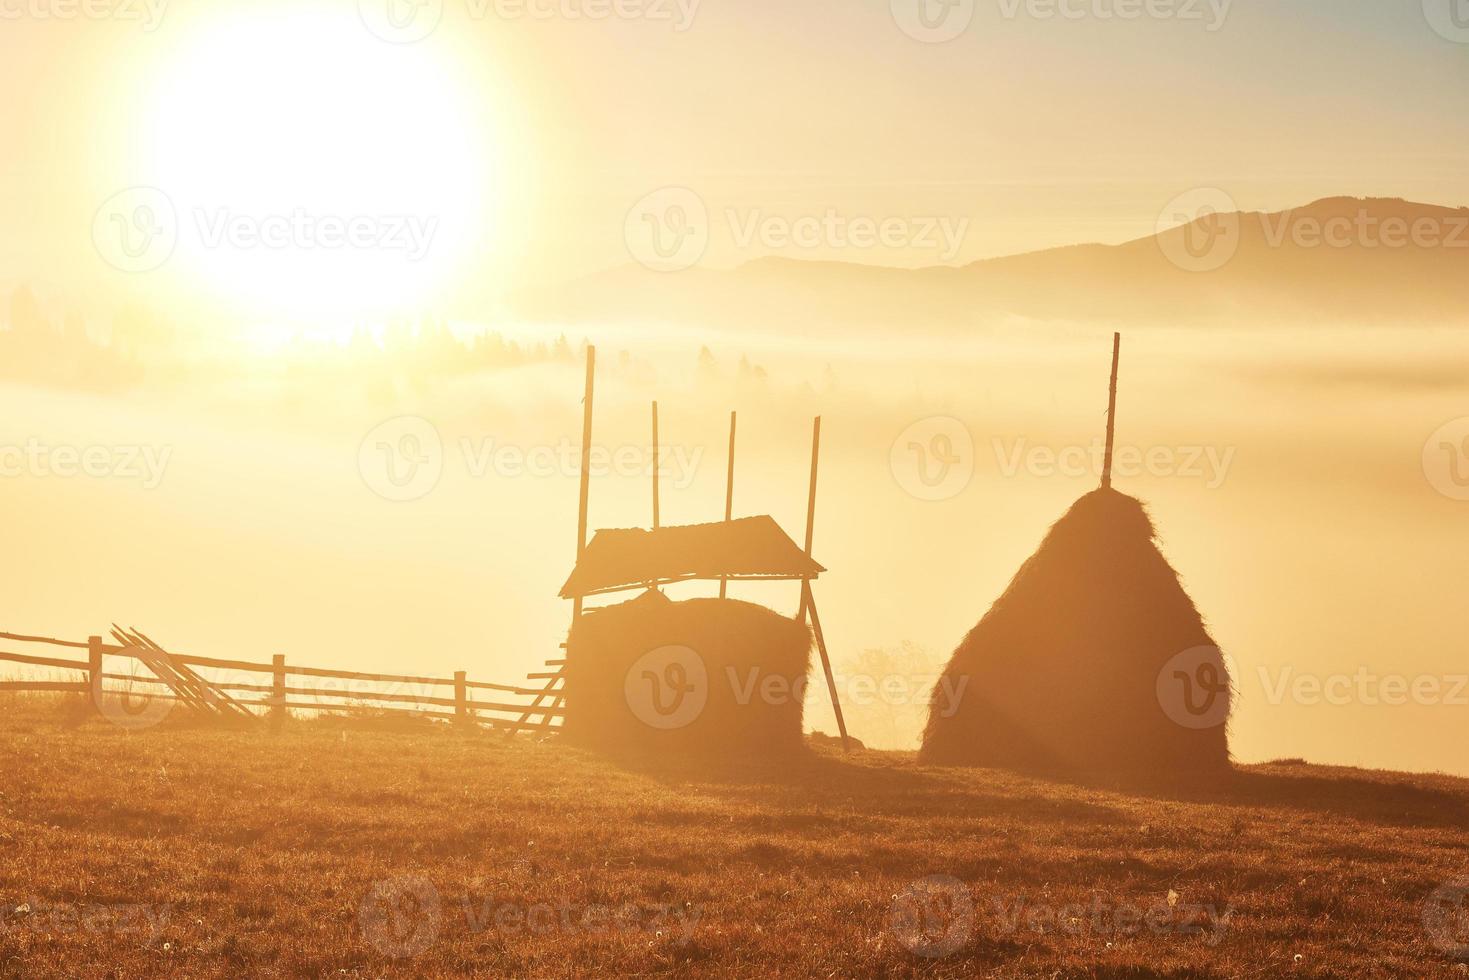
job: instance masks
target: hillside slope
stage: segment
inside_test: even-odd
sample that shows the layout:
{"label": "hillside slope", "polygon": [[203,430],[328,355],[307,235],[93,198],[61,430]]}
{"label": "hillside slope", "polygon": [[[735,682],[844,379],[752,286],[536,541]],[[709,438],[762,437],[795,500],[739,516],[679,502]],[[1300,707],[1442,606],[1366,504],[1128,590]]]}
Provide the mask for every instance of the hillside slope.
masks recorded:
{"label": "hillside slope", "polygon": [[1424,910],[1436,889],[1467,870],[1469,784],[1459,780],[1278,765],[1243,769],[1232,788],[1201,794],[1140,793],[1039,782],[998,772],[925,769],[905,755],[819,753],[793,769],[630,768],[562,748],[444,732],[376,733],[300,723],[278,736],[156,729],[131,735],[100,726],[71,730],[7,709],[0,740],[0,976],[548,976],[596,975],[981,976],[1303,976],[1464,975],[1450,953],[1468,939],[1463,916]]}
{"label": "hillside slope", "polygon": [[514,315],[557,322],[659,321],[747,328],[834,325],[856,328],[895,324],[953,326],[994,318],[1188,324],[1469,324],[1469,210],[1387,199],[1341,197],[1277,213],[1240,212],[1209,218],[1120,244],[1082,244],[952,266],[905,269],[841,262],[761,257],[729,270],[697,267],[677,272],[651,272],[630,264],[556,289],[529,291],[512,304]]}

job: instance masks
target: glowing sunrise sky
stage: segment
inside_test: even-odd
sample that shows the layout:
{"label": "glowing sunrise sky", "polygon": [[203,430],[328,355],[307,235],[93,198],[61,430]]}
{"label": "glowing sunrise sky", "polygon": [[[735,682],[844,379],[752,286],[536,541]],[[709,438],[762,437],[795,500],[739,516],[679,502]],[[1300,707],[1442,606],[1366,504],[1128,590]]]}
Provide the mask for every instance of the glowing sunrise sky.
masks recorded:
{"label": "glowing sunrise sky", "polygon": [[[1454,205],[1469,203],[1469,31],[1434,30],[1431,0],[1253,0],[1159,3],[1172,17],[1118,20],[1115,0],[1074,0],[1079,19],[1038,17],[1046,3],[978,2],[966,29],[945,43],[924,43],[904,33],[889,1],[623,0],[632,19],[569,19],[587,0],[524,0],[545,16],[514,16],[523,5],[446,0],[437,28],[416,43],[387,44],[369,30],[377,0],[239,0],[149,8],[143,0],[121,0],[117,18],[90,21],[49,0],[2,0],[0,83],[9,94],[0,113],[0,284],[34,279],[64,288],[235,303],[251,283],[214,277],[206,257],[186,255],[153,276],[120,276],[97,258],[90,231],[99,205],[122,187],[156,186],[206,207],[422,210],[448,228],[428,262],[406,278],[389,268],[343,266],[327,293],[281,292],[279,304],[329,309],[349,282],[404,282],[412,291],[382,301],[444,306],[525,282],[559,281],[628,261],[622,224],[633,202],[665,185],[693,188],[715,213],[889,217],[952,216],[970,224],[953,259],[926,248],[807,249],[783,255],[909,265],[978,258],[1082,241],[1118,241],[1151,233],[1162,206],[1181,191],[1210,184],[1225,188],[1245,209],[1275,209],[1330,195],[1393,196]],[[771,251],[716,228],[704,263],[727,266]],[[227,69],[209,46],[228,38]]]}

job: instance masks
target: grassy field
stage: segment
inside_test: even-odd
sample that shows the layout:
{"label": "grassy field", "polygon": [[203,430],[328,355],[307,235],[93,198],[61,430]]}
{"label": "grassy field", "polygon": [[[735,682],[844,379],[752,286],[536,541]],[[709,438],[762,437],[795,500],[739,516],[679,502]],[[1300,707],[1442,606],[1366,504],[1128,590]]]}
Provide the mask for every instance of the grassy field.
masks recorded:
{"label": "grassy field", "polygon": [[277,734],[160,728],[130,734],[98,722],[67,728],[55,708],[13,699],[0,707],[0,977],[795,975],[799,976],[1466,976],[1469,917],[1451,901],[1469,869],[1469,783],[1445,777],[1415,777],[1284,764],[1242,769],[1230,788],[1180,794],[1065,785],[994,772],[921,768],[910,755],[814,749],[811,758],[779,767],[627,766],[568,748],[432,729],[391,732],[300,722]]}

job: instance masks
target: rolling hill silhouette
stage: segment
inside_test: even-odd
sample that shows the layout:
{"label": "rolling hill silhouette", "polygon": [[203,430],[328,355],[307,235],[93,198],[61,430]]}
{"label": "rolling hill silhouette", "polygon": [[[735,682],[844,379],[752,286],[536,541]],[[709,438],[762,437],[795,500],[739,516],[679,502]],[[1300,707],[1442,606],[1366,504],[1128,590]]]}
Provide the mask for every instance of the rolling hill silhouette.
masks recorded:
{"label": "rolling hill silhouette", "polygon": [[[1278,213],[1241,212],[1204,219],[1117,245],[1084,244],[979,261],[966,265],[910,269],[770,257],[752,260],[730,270],[698,267],[670,274],[628,265],[583,279],[568,287],[523,294],[512,305],[518,314],[533,320],[656,320],[751,327],[829,320],[849,326],[907,324],[963,325],[996,318],[1254,325],[1274,323],[1469,324],[1469,210],[1398,200],[1336,197]],[[1206,245],[1221,228],[1235,228],[1233,249],[1225,238],[1212,255]],[[1188,243],[1204,258],[1189,256]]]}

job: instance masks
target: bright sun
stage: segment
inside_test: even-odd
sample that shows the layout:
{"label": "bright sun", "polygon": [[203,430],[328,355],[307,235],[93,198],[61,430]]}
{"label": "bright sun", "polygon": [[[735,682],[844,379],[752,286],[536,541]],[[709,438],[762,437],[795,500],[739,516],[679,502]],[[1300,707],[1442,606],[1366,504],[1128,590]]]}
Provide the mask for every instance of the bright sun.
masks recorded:
{"label": "bright sun", "polygon": [[349,18],[307,12],[283,15],[232,15],[196,32],[158,71],[155,93],[145,112],[140,148],[178,215],[177,261],[190,287],[250,317],[295,321],[416,312],[465,270],[480,246],[493,173],[486,142],[484,108],[426,47],[383,44]]}

